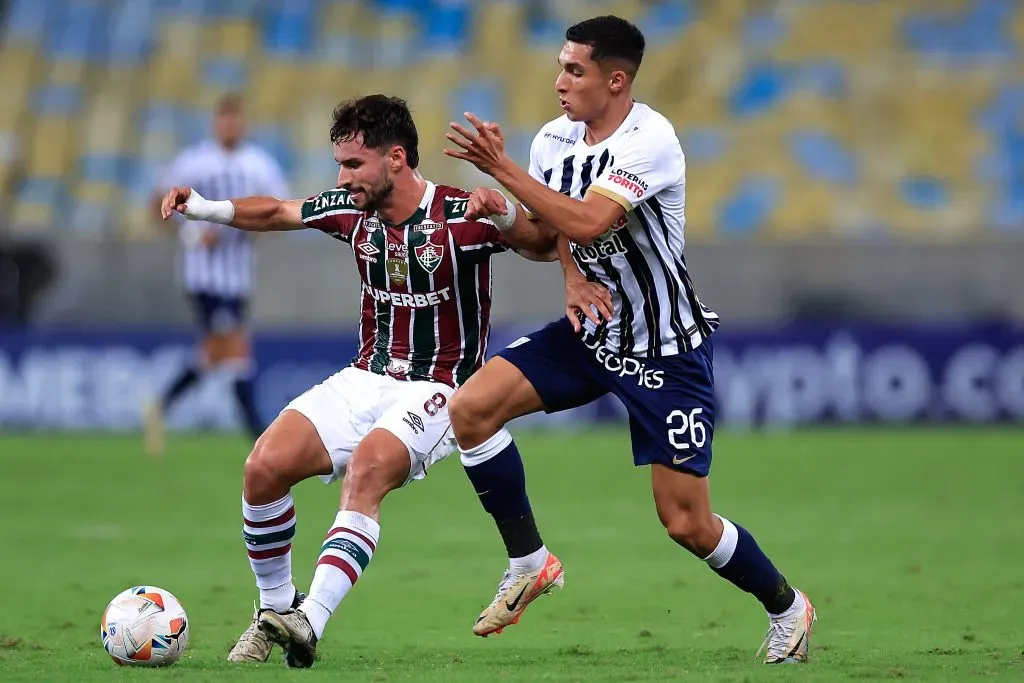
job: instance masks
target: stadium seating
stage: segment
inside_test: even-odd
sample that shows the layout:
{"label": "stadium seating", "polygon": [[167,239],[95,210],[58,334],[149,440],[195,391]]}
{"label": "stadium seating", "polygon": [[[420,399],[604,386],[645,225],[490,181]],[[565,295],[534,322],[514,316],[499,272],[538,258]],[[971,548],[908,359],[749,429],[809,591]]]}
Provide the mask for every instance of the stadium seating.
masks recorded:
{"label": "stadium seating", "polygon": [[399,93],[411,101],[421,130],[423,167],[429,175],[468,185],[482,181],[478,173],[443,156],[445,124],[468,109],[503,123],[513,155],[525,162],[534,132],[557,113],[551,91],[557,50],[568,22],[610,11],[637,21],[650,40],[637,94],[674,120],[688,158],[689,237],[699,241],[747,239],[944,239],[1024,232],[1024,3],[1007,0],[807,0],[708,2],[696,0],[198,0],[8,0],[0,34],[0,221],[14,230],[141,238],[154,235],[145,204],[162,168],[178,149],[207,135],[211,103],[224,91],[241,91],[249,103],[252,138],[281,160],[298,195],[331,184],[335,172],[326,138],[330,108],[344,97],[378,91]]}

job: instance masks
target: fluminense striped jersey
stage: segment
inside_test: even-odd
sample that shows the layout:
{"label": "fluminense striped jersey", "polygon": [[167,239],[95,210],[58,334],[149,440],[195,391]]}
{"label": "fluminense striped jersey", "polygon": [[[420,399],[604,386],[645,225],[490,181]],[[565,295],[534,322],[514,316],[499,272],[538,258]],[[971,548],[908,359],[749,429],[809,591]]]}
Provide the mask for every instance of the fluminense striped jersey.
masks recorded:
{"label": "fluminense striped jersey", "polygon": [[460,189],[428,182],[420,207],[408,221],[398,226],[387,225],[375,212],[360,211],[351,202],[348,191],[340,189],[327,190],[306,200],[302,208],[303,223],[351,245],[362,284],[362,309],[359,329],[360,349],[353,366],[400,379],[436,381],[458,387],[484,362],[490,323],[491,287],[490,256],[507,248],[498,230],[489,220],[466,220],[464,216],[470,194]]}
{"label": "fluminense striped jersey", "polygon": [[685,159],[671,122],[644,104],[635,102],[623,123],[609,138],[590,147],[584,140],[585,125],[564,116],[545,125],[536,136],[531,147],[530,175],[554,189],[579,200],[589,191],[599,193],[621,204],[627,213],[589,246],[571,245],[576,264],[590,280],[602,283],[612,292],[615,317],[599,328],[587,319],[586,330],[615,353],[645,357],[669,356],[694,349],[718,327],[718,316],[699,301],[684,260]]}
{"label": "fluminense striped jersey", "polygon": [[[161,177],[161,192],[173,186],[190,186],[207,199],[218,200],[258,195],[285,197],[289,194],[282,170],[270,155],[252,144],[242,144],[233,150],[226,149],[213,139],[183,150],[175,159]],[[224,297],[247,297],[252,287],[253,253],[251,234],[227,226],[203,222],[181,221],[179,230],[184,248],[182,274],[186,291],[195,294],[201,293]],[[198,242],[198,233],[212,230],[218,237],[216,244],[208,248]]]}

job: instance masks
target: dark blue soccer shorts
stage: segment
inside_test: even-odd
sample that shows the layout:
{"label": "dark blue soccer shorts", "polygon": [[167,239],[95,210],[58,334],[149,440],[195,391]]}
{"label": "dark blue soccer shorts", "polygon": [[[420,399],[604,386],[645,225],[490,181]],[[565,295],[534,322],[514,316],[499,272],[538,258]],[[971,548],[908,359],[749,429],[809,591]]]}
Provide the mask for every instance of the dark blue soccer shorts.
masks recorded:
{"label": "dark blue soccer shorts", "polygon": [[575,333],[568,319],[564,318],[515,341],[497,354],[517,367],[537,391],[548,413],[557,412],[587,404],[608,393],[615,395],[626,408],[629,418],[634,463],[638,466],[656,463],[704,477],[710,472],[715,414],[712,344],[709,338],[691,352],[656,358],[637,358],[612,354],[584,333]]}
{"label": "dark blue soccer shorts", "polygon": [[237,330],[245,325],[248,305],[248,298],[223,296],[200,292],[189,294],[194,314],[201,330],[206,334],[224,334]]}

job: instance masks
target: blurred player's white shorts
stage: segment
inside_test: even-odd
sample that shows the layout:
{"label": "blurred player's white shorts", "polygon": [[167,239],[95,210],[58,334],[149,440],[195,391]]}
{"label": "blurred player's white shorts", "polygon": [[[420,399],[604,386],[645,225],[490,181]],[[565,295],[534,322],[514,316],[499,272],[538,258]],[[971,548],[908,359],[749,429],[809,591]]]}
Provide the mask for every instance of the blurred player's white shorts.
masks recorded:
{"label": "blurred player's white shorts", "polygon": [[344,476],[347,465],[358,444],[372,429],[379,428],[389,431],[406,445],[410,459],[410,472],[405,484],[424,477],[428,468],[457,449],[448,414],[448,402],[455,390],[445,384],[422,381],[403,381],[351,367],[347,367],[293,400],[284,408],[300,412],[313,423],[332,460],[334,473],[320,477],[327,484]]}

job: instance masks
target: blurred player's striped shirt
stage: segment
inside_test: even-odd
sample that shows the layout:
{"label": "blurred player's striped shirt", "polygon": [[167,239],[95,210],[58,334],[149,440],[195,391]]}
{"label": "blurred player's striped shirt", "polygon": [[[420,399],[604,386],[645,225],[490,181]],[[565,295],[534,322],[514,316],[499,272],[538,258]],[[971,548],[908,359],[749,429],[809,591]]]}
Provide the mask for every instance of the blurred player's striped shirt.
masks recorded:
{"label": "blurred player's striped shirt", "polygon": [[[286,198],[289,192],[281,169],[269,154],[252,144],[243,143],[233,150],[226,149],[212,139],[189,148],[180,153],[163,175],[160,189],[164,191],[173,186],[190,186],[207,199],[217,200],[264,195]],[[253,255],[251,237],[248,233],[223,225],[182,220],[179,229],[184,250],[182,273],[185,289],[192,294],[202,293],[225,297],[247,297],[252,286]],[[208,248],[199,243],[199,236],[207,230],[216,232],[220,239],[214,247]]]}

